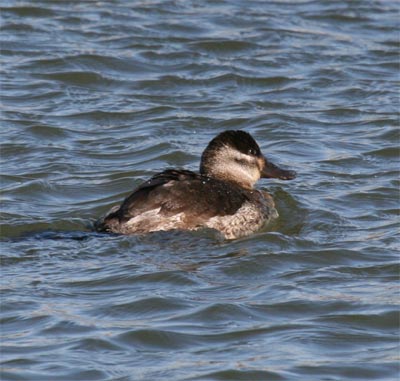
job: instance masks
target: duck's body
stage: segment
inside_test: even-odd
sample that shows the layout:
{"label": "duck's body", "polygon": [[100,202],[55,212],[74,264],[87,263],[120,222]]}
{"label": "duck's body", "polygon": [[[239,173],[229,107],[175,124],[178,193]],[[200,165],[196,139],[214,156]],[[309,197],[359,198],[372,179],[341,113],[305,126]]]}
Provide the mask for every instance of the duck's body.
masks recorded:
{"label": "duck's body", "polygon": [[156,175],[138,187],[116,210],[109,213],[102,223],[103,227],[110,232],[125,234],[144,233],[155,231],[176,229],[187,230],[195,230],[201,227],[212,228],[218,230],[228,239],[235,238],[250,234],[263,226],[265,222],[276,215],[272,198],[266,196],[259,191],[245,189],[234,184],[211,178],[194,172],[182,170],[167,170]]}
{"label": "duck's body", "polygon": [[96,230],[122,234],[141,234],[155,231],[176,229],[185,230],[196,230],[200,228],[211,228],[219,231],[227,240],[248,235],[258,230],[277,215],[272,197],[265,192],[253,189],[253,185],[261,176],[270,177],[275,173],[275,177],[289,179],[295,177],[293,172],[281,170],[272,164],[269,165],[269,174],[263,172],[267,166],[267,160],[262,156],[258,145],[250,135],[242,131],[226,131],[212,140],[202,155],[200,173],[184,170],[167,170],[157,174],[142,184],[118,206],[113,208],[105,217],[96,223]]}

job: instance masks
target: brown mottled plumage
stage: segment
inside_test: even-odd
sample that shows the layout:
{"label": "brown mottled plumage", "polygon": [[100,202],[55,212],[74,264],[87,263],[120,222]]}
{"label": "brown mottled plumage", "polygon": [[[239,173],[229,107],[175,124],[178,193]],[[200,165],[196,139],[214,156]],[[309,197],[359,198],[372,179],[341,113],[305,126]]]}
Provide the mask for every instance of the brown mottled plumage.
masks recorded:
{"label": "brown mottled plumage", "polygon": [[295,177],[295,172],[283,170],[268,162],[262,154],[259,147],[251,135],[243,131],[225,131],[211,141],[202,155],[200,173],[184,170],[166,170],[155,175],[141,185],[117,207],[112,208],[110,212],[96,223],[96,230],[124,234],[141,234],[154,231],[175,229],[192,230],[206,227],[218,230],[226,239],[233,239],[253,233],[277,215],[272,197],[267,193],[253,189],[253,185],[261,177],[276,177],[287,180]]}

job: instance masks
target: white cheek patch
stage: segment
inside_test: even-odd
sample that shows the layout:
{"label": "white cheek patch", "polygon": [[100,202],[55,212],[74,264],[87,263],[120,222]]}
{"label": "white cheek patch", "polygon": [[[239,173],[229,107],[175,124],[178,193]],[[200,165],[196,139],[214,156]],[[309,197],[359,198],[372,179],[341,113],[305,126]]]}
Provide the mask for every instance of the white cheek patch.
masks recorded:
{"label": "white cheek patch", "polygon": [[252,188],[255,183],[260,179],[260,172],[258,160],[257,158],[243,153],[229,146],[225,146],[218,149],[213,158],[212,166],[208,166],[209,174],[222,179],[236,182],[247,188]]}

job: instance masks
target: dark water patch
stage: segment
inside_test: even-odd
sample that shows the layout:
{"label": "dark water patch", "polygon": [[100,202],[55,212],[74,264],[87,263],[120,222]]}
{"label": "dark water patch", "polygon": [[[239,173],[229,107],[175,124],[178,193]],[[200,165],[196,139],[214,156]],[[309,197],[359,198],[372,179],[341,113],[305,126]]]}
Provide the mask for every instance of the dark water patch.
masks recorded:
{"label": "dark water patch", "polygon": [[5,7],[1,7],[0,9],[7,14],[7,13],[11,13],[17,16],[22,17],[50,17],[54,15],[54,13],[51,9],[43,7],[43,6],[36,7],[30,6],[9,6]]}
{"label": "dark water patch", "polygon": [[392,264],[379,265],[375,264],[374,266],[358,267],[346,268],[335,268],[335,270],[344,273],[348,273],[353,275],[369,277],[370,278],[376,277],[377,278],[383,277],[387,277],[388,280],[392,279],[393,281],[399,275],[400,267],[399,263],[390,263]]}
{"label": "dark water patch", "polygon": [[[0,29],[1,31],[15,33],[27,33],[44,32],[45,30],[37,26],[34,26],[23,23],[10,22],[7,22],[3,23]],[[14,51],[3,51],[2,49],[2,53],[6,54],[8,53],[10,54],[14,54]]]}
{"label": "dark water patch", "polygon": [[252,78],[234,74],[222,74],[209,78],[195,79],[173,76],[164,76],[155,80],[149,81],[141,81],[140,86],[145,88],[152,87],[163,89],[167,88],[171,91],[184,87],[205,88],[219,86],[254,86],[262,88],[269,87],[280,87],[294,80],[294,79],[282,77],[258,78]]}
{"label": "dark water patch", "polygon": [[178,350],[182,350],[186,347],[190,347],[197,344],[197,340],[195,336],[177,332],[156,330],[138,330],[125,333],[114,339],[119,343],[132,347],[138,350],[149,350],[154,349],[160,351]]}
{"label": "dark water patch", "polygon": [[198,308],[197,307],[195,312],[182,314],[173,319],[173,321],[188,321],[199,324],[205,323],[210,324],[217,324],[227,325],[232,323],[232,316],[235,316],[235,324],[239,325],[239,322],[243,321],[247,321],[252,314],[250,309],[240,305],[235,304],[223,303],[214,303],[214,304]]}
{"label": "dark water patch", "polygon": [[64,281],[61,285],[68,288],[78,288],[84,287],[85,289],[100,290],[103,288],[108,288],[108,284],[112,284],[114,288],[120,288],[121,286],[125,286],[137,284],[144,285],[147,283],[152,285],[153,288],[157,284],[160,288],[163,284],[166,288],[169,285],[173,286],[188,287],[193,284],[193,280],[178,271],[167,271],[155,273],[143,274],[138,275],[134,274],[131,275],[127,274],[122,275],[116,274],[112,274],[99,279],[86,279],[82,280],[76,279],[69,281]]}
{"label": "dark water patch", "polygon": [[[296,319],[310,319],[325,314],[330,318],[330,314],[334,316],[340,312],[344,314],[353,311],[364,311],[366,307],[353,301],[337,300],[322,300],[318,303],[307,299],[295,298],[295,299],[283,302],[277,301],[272,303],[267,300],[263,303],[257,302],[256,301],[247,306],[252,312],[256,316],[260,319],[279,321],[284,317],[285,321],[290,322]],[[309,276],[307,270],[294,271],[280,276],[282,280],[294,278],[300,279],[304,275]]]}
{"label": "dark water patch", "polygon": [[61,72],[57,72],[37,75],[38,77],[43,78],[54,81],[59,81],[64,84],[68,85],[83,86],[91,86],[95,87],[99,86],[99,88],[109,86],[114,83],[112,79],[100,74],[95,72],[75,71],[65,71]]}
{"label": "dark water patch", "polygon": [[99,353],[103,353],[107,354],[114,351],[119,352],[124,350],[124,347],[116,344],[115,341],[107,340],[97,337],[92,337],[86,338],[80,340],[74,345],[71,347],[76,351],[94,352]]}
{"label": "dark water patch", "polygon": [[190,65],[190,68],[196,68],[196,66],[192,63],[200,58],[200,53],[195,51],[171,52],[167,52],[157,51],[153,50],[145,51],[139,55],[147,61],[160,63],[173,64],[177,64],[181,65],[184,63]]}
{"label": "dark water patch", "polygon": [[265,370],[246,370],[226,369],[228,370],[214,372],[187,379],[190,380],[224,380],[229,381],[240,380],[255,380],[253,381],[262,380],[268,380],[275,381],[286,380],[286,378],[278,373],[273,372]]}
{"label": "dark water patch", "polygon": [[164,313],[168,317],[171,313],[179,313],[180,310],[185,310],[188,306],[186,303],[180,302],[172,298],[153,297],[120,304],[114,304],[111,306],[100,310],[96,309],[92,313],[97,316],[100,314],[109,317],[107,318],[122,316],[135,316],[136,319],[147,319],[156,318],[157,320],[162,317]]}
{"label": "dark water patch", "polygon": [[400,148],[396,147],[387,147],[382,149],[371,151],[364,154],[368,155],[384,159],[397,159],[398,162],[400,158]]}
{"label": "dark water patch", "polygon": [[192,22],[188,22],[187,19],[185,23],[171,22],[166,23],[162,22],[155,24],[151,24],[146,27],[152,30],[157,30],[165,34],[169,37],[173,37],[177,35],[184,36],[195,36],[196,38],[203,33],[207,32],[207,28],[199,24]]}
{"label": "dark water patch", "polygon": [[267,328],[251,328],[243,330],[226,331],[222,333],[204,334],[192,334],[167,330],[145,330],[141,329],[122,334],[115,338],[117,341],[141,350],[154,348],[162,351],[169,350],[183,350],[186,348],[210,345],[214,345],[218,346],[219,343],[228,344],[239,343],[243,345],[253,337],[257,337],[257,340],[261,340],[261,336],[270,332],[284,332],[302,328],[298,325],[280,325]]}
{"label": "dark water patch", "polygon": [[332,323],[338,325],[346,326],[352,329],[365,330],[365,329],[372,330],[380,330],[387,331],[387,333],[391,333],[395,334],[399,326],[400,321],[399,312],[397,311],[389,311],[379,314],[348,314],[344,315],[336,314],[335,315],[322,317],[317,319],[328,324]]}
{"label": "dark water patch", "polygon": [[202,41],[193,43],[190,46],[196,50],[203,50],[209,52],[217,53],[222,54],[230,54],[238,52],[246,51],[250,49],[256,49],[258,44],[251,43],[246,41],[230,40],[210,40],[206,41]]}
{"label": "dark water patch", "polygon": [[58,128],[54,126],[48,125],[34,125],[26,129],[27,132],[33,136],[39,139],[54,140],[52,141],[59,139],[66,138],[68,135],[67,131],[63,130],[61,130]]}
{"label": "dark water patch", "polygon": [[377,379],[384,380],[389,380],[393,377],[396,377],[398,370],[397,365],[393,362],[386,363],[382,361],[382,364],[350,364],[346,365],[337,363],[332,365],[321,364],[315,365],[305,365],[297,367],[294,371],[297,373],[307,377],[325,377],[337,377],[347,379],[360,379],[373,380]]}

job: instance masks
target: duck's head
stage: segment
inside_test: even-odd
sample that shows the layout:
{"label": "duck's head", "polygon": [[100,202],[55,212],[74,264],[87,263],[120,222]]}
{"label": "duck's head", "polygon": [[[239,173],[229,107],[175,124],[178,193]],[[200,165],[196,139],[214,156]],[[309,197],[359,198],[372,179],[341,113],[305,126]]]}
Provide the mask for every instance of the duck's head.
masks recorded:
{"label": "duck's head", "polygon": [[278,178],[284,180],[290,180],[296,177],[296,172],[282,169],[270,162],[262,153],[258,145],[254,139],[249,133],[239,130],[230,130],[221,133],[210,142],[204,151],[201,158],[200,171],[204,175],[222,180],[236,183],[245,188],[251,189],[260,178]]}

